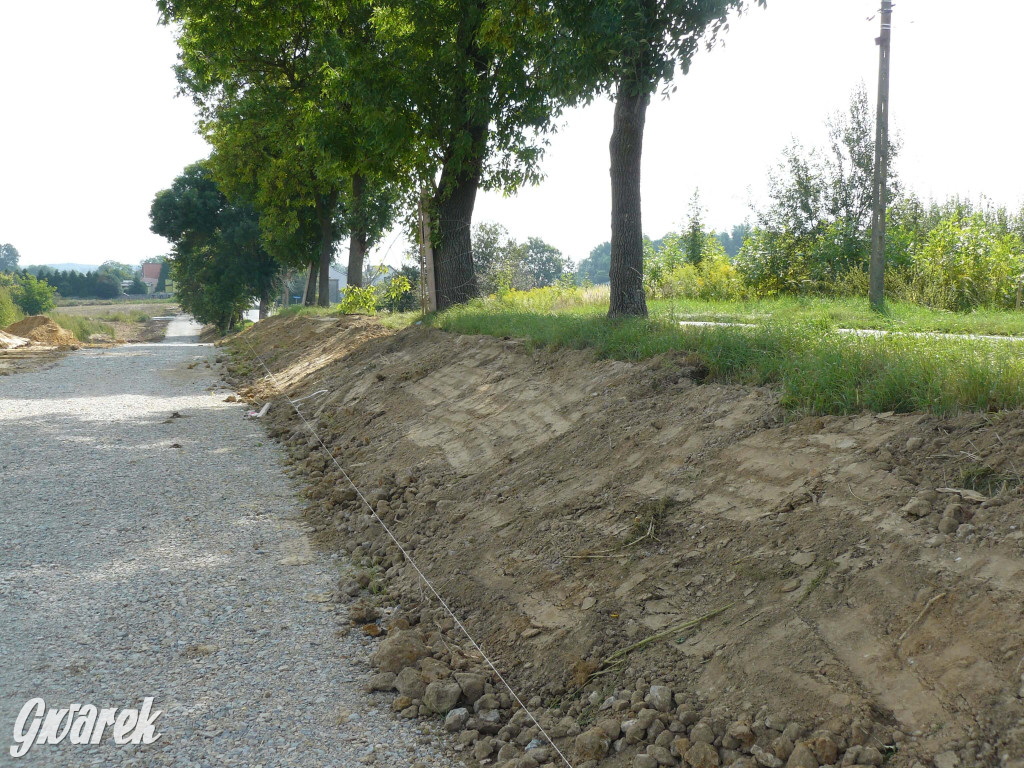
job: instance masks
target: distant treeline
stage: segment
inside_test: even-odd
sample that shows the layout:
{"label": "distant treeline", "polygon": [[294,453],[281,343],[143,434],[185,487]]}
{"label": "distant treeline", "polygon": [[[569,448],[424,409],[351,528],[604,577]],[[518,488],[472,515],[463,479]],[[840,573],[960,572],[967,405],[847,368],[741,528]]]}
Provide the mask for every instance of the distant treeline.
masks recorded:
{"label": "distant treeline", "polygon": [[[44,281],[54,288],[61,297],[81,299],[113,299],[125,292],[132,294],[146,294],[147,288],[139,278],[135,267],[117,262],[108,261],[95,269],[84,273],[76,270],[58,270],[47,266],[33,267],[26,271],[34,274],[39,280]],[[132,284],[126,291],[122,291],[122,282],[126,280],[133,280]]]}

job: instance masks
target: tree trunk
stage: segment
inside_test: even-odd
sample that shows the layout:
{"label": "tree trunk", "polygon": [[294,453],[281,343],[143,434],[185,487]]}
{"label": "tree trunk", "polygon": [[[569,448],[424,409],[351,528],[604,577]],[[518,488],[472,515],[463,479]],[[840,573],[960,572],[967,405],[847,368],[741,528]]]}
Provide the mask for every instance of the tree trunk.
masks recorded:
{"label": "tree trunk", "polygon": [[472,161],[464,161],[462,168],[453,172],[446,166],[442,173],[435,203],[437,215],[435,232],[434,270],[437,310],[441,311],[456,304],[467,302],[479,294],[473,263],[471,229],[476,196],[481,177],[487,138],[487,125],[475,125],[468,128],[474,148]]}
{"label": "tree trunk", "polygon": [[609,146],[611,164],[610,168],[612,199],[610,289],[609,317],[626,315],[644,317],[648,316],[643,283],[643,240],[640,187],[643,132],[649,95],[633,84],[620,81],[616,98],[613,129]]}
{"label": "tree trunk", "polygon": [[363,270],[367,239],[365,210],[366,183],[364,177],[356,172],[352,179],[352,210],[354,214],[350,237],[348,269],[347,281],[350,286],[363,287]]}
{"label": "tree trunk", "polygon": [[330,284],[329,271],[334,242],[333,231],[333,214],[337,203],[338,191],[333,191],[327,195],[315,195],[316,210],[320,227],[319,278],[319,289],[318,306],[325,307],[330,306]]}
{"label": "tree trunk", "polygon": [[269,314],[270,294],[269,287],[265,287],[262,292],[259,304],[258,316],[261,321],[267,318]]}
{"label": "tree trunk", "polygon": [[317,283],[318,268],[316,262],[310,265],[303,301],[304,306],[313,306],[315,302]]}

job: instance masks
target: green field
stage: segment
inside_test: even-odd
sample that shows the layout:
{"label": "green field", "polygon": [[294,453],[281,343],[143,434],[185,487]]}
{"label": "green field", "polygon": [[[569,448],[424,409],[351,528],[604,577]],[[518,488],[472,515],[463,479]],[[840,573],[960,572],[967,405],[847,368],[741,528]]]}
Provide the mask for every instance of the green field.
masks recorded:
{"label": "green field", "polygon": [[[978,334],[1024,333],[1021,312],[976,313],[959,315],[897,304],[886,318],[873,316],[866,305],[852,300],[794,299],[738,303],[653,301],[650,320],[609,320],[605,315],[607,304],[600,291],[570,293],[544,289],[471,302],[427,319],[435,327],[452,332],[522,338],[544,346],[594,350],[599,357],[637,361],[672,352],[695,354],[706,364],[711,381],[778,386],[785,405],[799,411],[820,414],[841,414],[862,411],[927,411],[947,413],[963,410],[991,411],[1024,406],[1024,341],[936,337],[903,334],[960,332]],[[751,327],[680,325],[681,319],[752,323]],[[838,328],[882,329],[896,332],[879,337],[840,333]],[[392,326],[407,322],[410,315],[392,318]]]}

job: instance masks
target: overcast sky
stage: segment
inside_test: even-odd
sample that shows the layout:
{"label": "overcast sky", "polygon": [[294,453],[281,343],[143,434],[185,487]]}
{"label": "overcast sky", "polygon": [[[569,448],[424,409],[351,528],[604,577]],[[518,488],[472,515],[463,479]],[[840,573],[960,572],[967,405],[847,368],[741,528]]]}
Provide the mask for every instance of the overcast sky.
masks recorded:
{"label": "overcast sky", "polygon": [[[52,0],[46,3],[0,0],[0,242],[12,242],[22,255],[22,265],[65,262],[97,264],[109,259],[132,263],[169,251],[167,242],[149,232],[148,210],[155,191],[167,187],[184,166],[208,154],[206,145],[195,133],[191,101],[178,97],[172,69],[176,52],[170,31],[158,26],[155,5],[145,0]],[[824,141],[824,119],[846,106],[851,91],[863,80],[873,102],[877,78],[876,0],[769,0],[768,10],[754,9],[733,23],[721,46],[698,56],[670,99],[656,98],[648,112],[643,165],[644,230],[654,238],[681,225],[693,190],[699,187],[710,226],[725,229],[748,218],[751,202],[763,198],[766,174],[793,137],[808,145]],[[1024,202],[1024,149],[1020,84],[1024,71],[1024,49],[1018,39],[1024,24],[1024,2],[996,0],[977,7],[950,0],[901,0],[894,11],[891,120],[905,142],[899,170],[906,184],[923,196],[982,195],[1015,207]],[[577,261],[609,236],[608,142],[612,105],[601,102],[566,114],[543,163],[547,181],[512,198],[490,193],[479,196],[475,221],[499,221],[517,237],[540,236]],[[404,246],[388,237],[375,254],[396,263]]]}

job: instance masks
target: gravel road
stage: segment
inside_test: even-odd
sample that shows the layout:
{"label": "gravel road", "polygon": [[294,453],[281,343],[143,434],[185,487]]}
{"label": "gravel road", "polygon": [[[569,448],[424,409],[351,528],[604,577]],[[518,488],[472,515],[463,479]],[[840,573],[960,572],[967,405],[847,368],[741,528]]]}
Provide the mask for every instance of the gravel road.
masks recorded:
{"label": "gravel road", "polygon": [[[212,366],[213,347],[196,344],[198,326],[178,318],[170,325],[165,343],[79,351],[48,369],[0,379],[0,765],[209,766],[455,766],[448,745],[432,726],[395,719],[383,695],[362,693],[373,640],[339,631],[347,626],[345,606],[326,602],[346,564],[309,548],[296,487],[282,472],[279,451],[227,396]],[[161,714],[156,723],[160,738],[150,745],[116,746],[108,733],[98,745],[41,744],[17,760],[10,755],[17,715],[28,700],[41,696],[48,706],[138,707],[150,695]]]}

